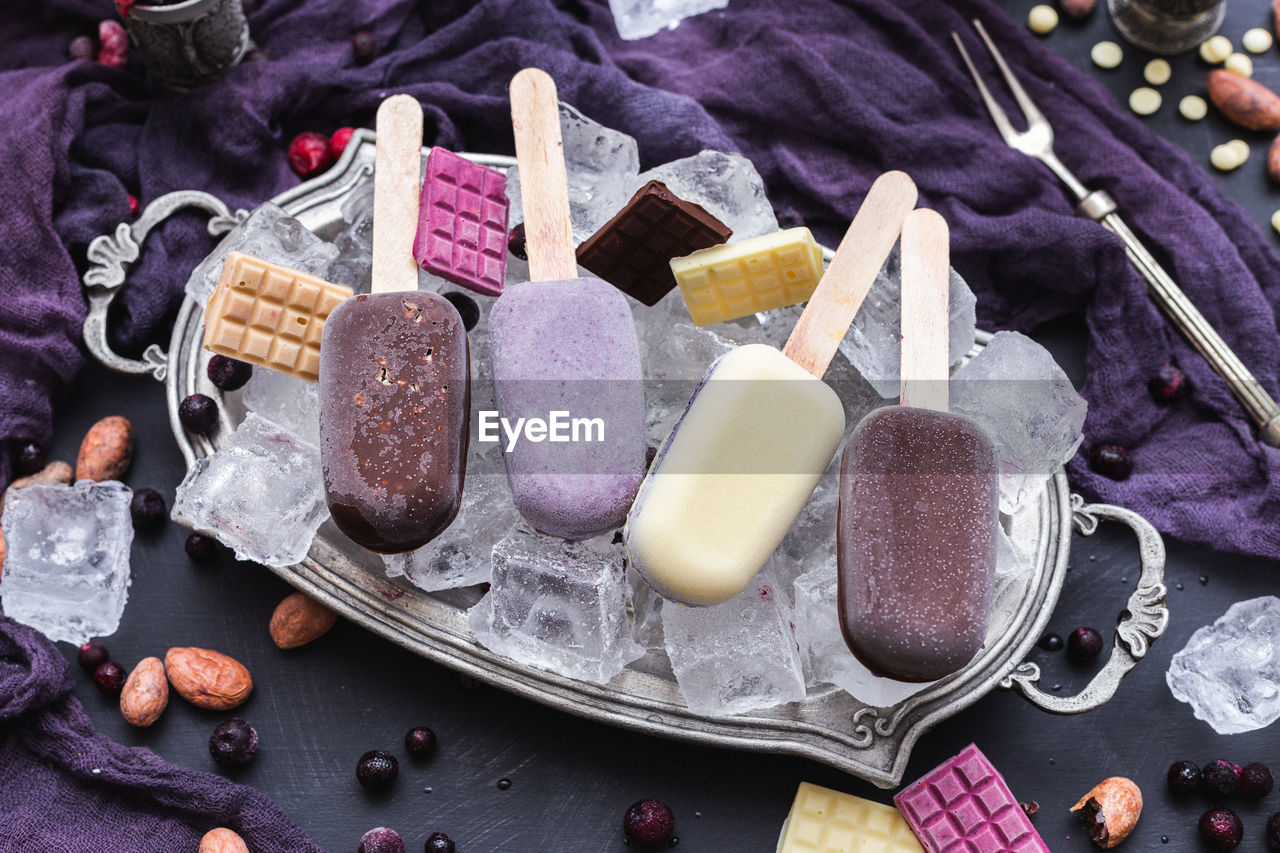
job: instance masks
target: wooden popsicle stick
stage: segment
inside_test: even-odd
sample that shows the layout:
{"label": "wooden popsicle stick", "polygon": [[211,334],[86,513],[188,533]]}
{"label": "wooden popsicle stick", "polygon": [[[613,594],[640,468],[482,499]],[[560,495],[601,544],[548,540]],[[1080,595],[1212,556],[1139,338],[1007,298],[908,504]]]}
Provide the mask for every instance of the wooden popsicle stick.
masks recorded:
{"label": "wooden popsicle stick", "polygon": [[546,72],[536,68],[526,68],[515,75],[510,86],[511,108],[531,281],[545,281],[577,278],[578,274],[572,230],[556,83]]}
{"label": "wooden popsicle stick", "polygon": [[918,195],[916,185],[905,172],[891,171],[880,175],[871,187],[841,242],[834,257],[786,343],[782,353],[816,377],[821,379],[898,237],[905,219],[916,203]]}
{"label": "wooden popsicle stick", "polygon": [[901,340],[900,401],[902,405],[945,412],[949,410],[949,229],[941,215],[929,209],[916,209],[909,214],[902,228],[901,301]]}
{"label": "wooden popsicle stick", "polygon": [[421,184],[421,150],[423,135],[423,113],[420,103],[410,95],[400,94],[385,99],[377,110],[374,185],[374,212],[371,289],[373,293],[416,291],[418,286],[417,266],[413,254],[413,245],[418,225]]}

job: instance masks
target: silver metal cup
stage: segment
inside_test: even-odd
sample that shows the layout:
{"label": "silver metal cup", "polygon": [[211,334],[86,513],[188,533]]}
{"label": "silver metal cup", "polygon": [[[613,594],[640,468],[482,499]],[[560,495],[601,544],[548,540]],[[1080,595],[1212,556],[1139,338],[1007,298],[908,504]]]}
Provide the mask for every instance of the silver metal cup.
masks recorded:
{"label": "silver metal cup", "polygon": [[1226,0],[1108,0],[1108,5],[1114,26],[1126,40],[1137,46],[1158,54],[1171,55],[1185,52],[1192,49],[1217,32],[1223,21]]}
{"label": "silver metal cup", "polygon": [[241,60],[252,46],[248,24],[242,8],[242,0],[187,0],[173,5],[135,5],[124,22],[134,47],[141,56],[150,76],[161,85],[175,89],[186,89],[214,79]]}

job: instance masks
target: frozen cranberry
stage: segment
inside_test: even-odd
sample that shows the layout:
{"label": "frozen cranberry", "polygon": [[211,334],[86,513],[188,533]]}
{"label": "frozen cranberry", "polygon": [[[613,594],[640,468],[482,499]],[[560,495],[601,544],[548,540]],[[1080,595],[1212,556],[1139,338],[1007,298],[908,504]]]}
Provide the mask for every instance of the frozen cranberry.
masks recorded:
{"label": "frozen cranberry", "polygon": [[1198,789],[1202,780],[1202,774],[1200,768],[1191,761],[1177,761],[1171,765],[1167,773],[1167,779],[1170,789],[1179,794],[1189,794]]}
{"label": "frozen cranberry", "polygon": [[1203,777],[1206,787],[1212,792],[1221,796],[1230,796],[1238,793],[1240,786],[1240,780],[1241,768],[1235,763],[1219,759],[1208,763],[1203,769]]}
{"label": "frozen cranberry", "polygon": [[1186,376],[1179,368],[1171,364],[1165,364],[1159,370],[1148,382],[1148,387],[1152,396],[1157,402],[1164,403],[1172,402],[1181,396],[1186,386]]}
{"label": "frozen cranberry", "polygon": [[123,27],[119,22],[112,20],[104,20],[99,23],[98,39],[100,46],[97,56],[97,61],[101,64],[114,68],[122,68],[127,64],[128,50],[128,37]]}
{"label": "frozen cranberry", "polygon": [[46,466],[46,450],[36,442],[25,442],[18,447],[14,460],[14,466],[17,474],[24,476],[36,473]]}
{"label": "frozen cranberry", "polygon": [[127,18],[132,8],[135,4],[136,0],[115,0],[121,18]]}
{"label": "frozen cranberry", "polygon": [[377,827],[366,832],[361,838],[358,846],[357,853],[405,853],[405,845],[400,835],[394,830],[388,827]]}
{"label": "frozen cranberry", "polygon": [[334,159],[329,147],[329,138],[322,134],[308,131],[299,134],[290,143],[287,156],[289,164],[295,173],[305,179],[324,171],[333,164]]}
{"label": "frozen cranberry", "polygon": [[344,152],[355,129],[351,127],[343,127],[335,131],[329,138],[328,146],[331,157],[336,161]]}
{"label": "frozen cranberry", "polygon": [[140,488],[134,492],[130,505],[130,512],[135,530],[147,532],[158,530],[163,526],[167,518],[167,507],[163,496],[157,490],[150,488]]}
{"label": "frozen cranberry", "polygon": [[1266,825],[1266,840],[1269,848],[1274,851],[1280,851],[1280,811],[1269,818]]}
{"label": "frozen cranberry", "polygon": [[115,695],[120,693],[126,679],[126,673],[122,665],[114,661],[108,661],[101,664],[94,670],[93,679],[96,686],[104,695]]}
{"label": "frozen cranberry", "polygon": [[358,781],[365,787],[372,790],[381,790],[389,786],[396,778],[398,774],[398,760],[388,752],[380,750],[369,750],[359,758],[356,773]]}
{"label": "frozen cranberry", "polygon": [[96,43],[92,37],[87,35],[81,35],[76,37],[69,43],[67,55],[70,60],[92,60],[96,57],[97,49]]}
{"label": "frozen cranberry", "polygon": [[234,391],[244,386],[252,376],[253,370],[252,365],[246,362],[215,353],[211,358],[207,367],[207,376],[214,385],[224,391]]}
{"label": "frozen cranberry", "polygon": [[1241,770],[1239,780],[1241,793],[1246,797],[1253,799],[1261,799],[1268,795],[1274,787],[1274,777],[1272,772],[1266,765],[1259,762],[1255,762],[1244,766]]}
{"label": "frozen cranberry", "polygon": [[1121,481],[1126,479],[1131,475],[1133,468],[1133,463],[1128,451],[1120,445],[1109,443],[1105,443],[1094,446],[1089,457],[1090,466],[1093,471],[1114,480]]}
{"label": "frozen cranberry", "polygon": [[376,37],[371,31],[361,30],[351,35],[351,42],[353,59],[356,65],[363,66],[373,61],[378,56],[378,45]]}
{"label": "frozen cranberry", "polygon": [[667,842],[674,830],[674,818],[670,808],[658,800],[646,799],[635,803],[628,808],[624,816],[623,825],[624,832],[628,841],[642,845],[655,845]]}
{"label": "frozen cranberry", "polygon": [[239,718],[231,718],[217,725],[209,741],[209,752],[214,761],[225,767],[242,767],[255,757],[259,747],[259,737],[253,726]]}
{"label": "frozen cranberry", "polygon": [[214,540],[209,537],[196,533],[192,533],[187,538],[184,545],[185,550],[189,558],[195,562],[207,562],[216,555],[216,546]]}
{"label": "frozen cranberry", "polygon": [[1070,658],[1077,662],[1087,662],[1093,659],[1103,650],[1103,640],[1098,631],[1089,627],[1081,627],[1074,630],[1067,640],[1067,651]]}
{"label": "frozen cranberry", "polygon": [[461,317],[464,329],[469,332],[476,326],[480,317],[480,310],[476,301],[464,293],[453,291],[442,295],[445,299],[454,305]]}
{"label": "frozen cranberry", "polygon": [[508,241],[508,248],[510,253],[519,259],[526,261],[528,260],[526,248],[526,235],[524,223],[522,222],[510,229]]}
{"label": "frozen cranberry", "polygon": [[1058,635],[1051,633],[1047,633],[1038,641],[1037,645],[1045,651],[1054,652],[1060,651],[1063,647],[1064,643],[1063,639]]}
{"label": "frozen cranberry", "polygon": [[88,641],[79,647],[77,657],[79,665],[88,672],[92,673],[101,665],[109,660],[110,656],[106,646],[96,641]]}
{"label": "frozen cranberry", "polygon": [[420,726],[410,729],[405,735],[405,748],[412,755],[419,757],[427,757],[435,753],[437,740],[433,730],[424,726]]}
{"label": "frozen cranberry", "polygon": [[456,849],[456,845],[448,835],[442,832],[433,832],[428,838],[425,844],[425,853],[455,853]]}
{"label": "frozen cranberry", "polygon": [[139,200],[133,195],[128,193],[127,198],[130,214],[131,216],[136,217],[139,211]]}
{"label": "frozen cranberry", "polygon": [[197,393],[189,396],[182,400],[179,407],[179,420],[187,430],[200,434],[206,434],[212,430],[218,419],[218,409],[216,404],[212,399],[205,395]]}
{"label": "frozen cranberry", "polygon": [[1243,837],[1243,826],[1239,817],[1229,809],[1221,808],[1214,808],[1203,814],[1199,821],[1199,829],[1202,839],[1216,849],[1233,849],[1239,845]]}

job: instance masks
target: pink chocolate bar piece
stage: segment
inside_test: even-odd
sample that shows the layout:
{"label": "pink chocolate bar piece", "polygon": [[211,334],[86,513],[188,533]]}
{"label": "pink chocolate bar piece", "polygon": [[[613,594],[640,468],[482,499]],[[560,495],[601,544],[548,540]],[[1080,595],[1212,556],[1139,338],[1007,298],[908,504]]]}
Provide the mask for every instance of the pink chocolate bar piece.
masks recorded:
{"label": "pink chocolate bar piece", "polygon": [[964,750],[897,794],[894,799],[895,804],[927,853],[1049,853],[1049,849],[1037,832],[1002,777],[976,745],[970,744]]}
{"label": "pink chocolate bar piece", "polygon": [[413,252],[419,266],[449,281],[484,295],[497,296],[503,291],[506,270],[509,203],[505,193],[505,176],[497,170],[477,164],[440,147],[433,147],[428,155],[419,211],[419,222]]}

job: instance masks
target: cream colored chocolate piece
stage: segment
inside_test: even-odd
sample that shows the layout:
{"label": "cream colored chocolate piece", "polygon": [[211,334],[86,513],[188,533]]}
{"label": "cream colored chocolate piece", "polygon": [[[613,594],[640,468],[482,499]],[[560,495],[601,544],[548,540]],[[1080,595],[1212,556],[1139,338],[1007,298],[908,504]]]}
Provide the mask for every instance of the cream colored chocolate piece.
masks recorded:
{"label": "cream colored chocolate piece", "polygon": [[1144,68],[1144,80],[1153,86],[1159,86],[1168,82],[1172,74],[1172,70],[1168,60],[1158,58],[1150,61]]}
{"label": "cream colored chocolate piece", "polygon": [[801,782],[791,809],[784,826],[776,853],[922,853],[922,847],[896,808],[808,783]]}
{"label": "cream colored chocolate piece", "polygon": [[1109,70],[1116,68],[1121,64],[1123,57],[1123,51],[1119,44],[1112,41],[1102,41],[1095,44],[1091,50],[1091,59],[1098,67]]}
{"label": "cream colored chocolate piece", "polygon": [[1233,52],[1233,45],[1228,37],[1217,35],[1210,38],[1201,44],[1199,50],[1200,57],[1209,64],[1220,64]]}
{"label": "cream colored chocolate piece", "polygon": [[1245,32],[1242,38],[1242,45],[1248,53],[1259,54],[1267,52],[1273,46],[1273,36],[1266,28],[1254,28]]}
{"label": "cream colored chocolate piece", "polygon": [[1207,103],[1202,97],[1195,95],[1187,95],[1180,100],[1179,107],[1179,111],[1182,117],[1190,121],[1199,121],[1205,118],[1207,114]]}
{"label": "cream colored chocolate piece", "polygon": [[1057,12],[1052,6],[1042,4],[1034,6],[1030,11],[1028,18],[1028,26],[1031,31],[1039,35],[1045,35],[1053,31],[1059,23],[1059,16]]}
{"label": "cream colored chocolate piece", "polygon": [[1271,217],[1271,226],[1280,234],[1280,210],[1276,210]]}
{"label": "cream colored chocolate piece", "polygon": [[1214,147],[1210,155],[1210,162],[1216,168],[1222,171],[1231,171],[1244,164],[1247,160],[1250,152],[1247,144],[1242,140],[1236,139]]}
{"label": "cream colored chocolate piece", "polygon": [[1253,63],[1251,58],[1247,54],[1241,53],[1233,53],[1228,56],[1224,62],[1224,68],[1229,71],[1244,77],[1252,77],[1253,71]]}
{"label": "cream colored chocolate piece", "polygon": [[206,308],[204,346],[208,350],[314,382],[318,377],[321,337],[325,320],[335,307],[354,293],[350,288],[330,283],[310,274],[268,262],[240,252],[231,252],[224,263],[221,278]]}
{"label": "cream colored chocolate piece", "polygon": [[1139,87],[1132,92],[1129,98],[1129,106],[1134,113],[1140,116],[1148,116],[1153,114],[1161,107],[1162,97],[1157,90],[1147,87]]}

